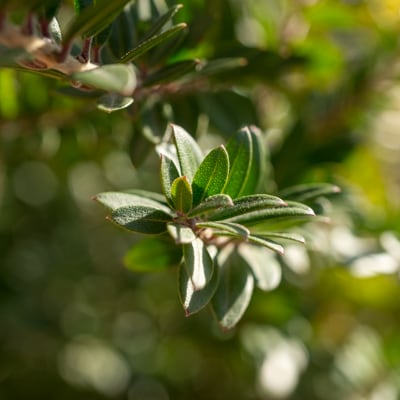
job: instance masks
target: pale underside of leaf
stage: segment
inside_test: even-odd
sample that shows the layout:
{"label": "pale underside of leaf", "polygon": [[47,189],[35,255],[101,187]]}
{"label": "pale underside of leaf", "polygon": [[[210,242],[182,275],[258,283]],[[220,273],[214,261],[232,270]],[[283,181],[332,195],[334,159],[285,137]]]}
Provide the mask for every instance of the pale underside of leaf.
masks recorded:
{"label": "pale underside of leaf", "polygon": [[177,223],[171,222],[166,225],[168,226],[167,227],[168,231],[173,238],[177,244],[186,244],[191,242],[195,240],[196,236],[192,229],[190,227]]}

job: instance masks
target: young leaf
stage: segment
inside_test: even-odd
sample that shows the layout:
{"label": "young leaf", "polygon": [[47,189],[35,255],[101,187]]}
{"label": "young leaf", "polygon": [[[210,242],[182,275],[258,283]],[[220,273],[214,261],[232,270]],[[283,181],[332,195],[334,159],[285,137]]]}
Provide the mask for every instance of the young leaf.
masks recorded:
{"label": "young leaf", "polygon": [[171,221],[171,216],[160,209],[147,206],[135,205],[137,206],[128,206],[119,208],[112,212],[110,220],[126,229],[139,233],[148,234],[158,234],[166,232],[166,224]]}
{"label": "young leaf", "polygon": [[192,229],[190,227],[180,224],[171,222],[167,224],[167,229],[171,236],[172,236],[176,243],[181,244],[186,244],[191,242],[195,240],[196,236]]}
{"label": "young leaf", "polygon": [[193,217],[195,216],[207,214],[211,212],[215,212],[215,211],[225,207],[230,207],[234,205],[234,204],[230,196],[223,194],[219,194],[208,197],[198,205],[190,210],[188,214],[189,217]]}
{"label": "young leaf", "polygon": [[245,244],[241,244],[238,248],[238,252],[244,261],[251,270],[255,278],[257,286],[264,291],[269,291],[275,289],[280,283],[282,275],[282,271],[279,263],[273,255],[262,247]]}
{"label": "young leaf", "polygon": [[122,95],[127,96],[131,96],[137,84],[135,72],[132,65],[114,64],[109,64],[87,71],[76,73],[72,75],[72,79],[93,87],[99,89],[112,92],[116,92]]}
{"label": "young leaf", "polygon": [[172,201],[176,210],[181,212],[186,213],[191,209],[192,205],[193,195],[191,186],[186,176],[182,176],[177,178],[172,182],[171,189],[171,195]]}
{"label": "young leaf", "polygon": [[192,181],[195,174],[202,160],[202,153],[199,147],[193,138],[182,128],[176,125],[171,124],[173,137],[177,153],[180,166],[181,174],[187,177],[190,182]]}
{"label": "young leaf", "polygon": [[[155,196],[154,199],[147,196],[154,194],[151,192],[139,192],[138,194],[134,193],[114,192],[104,192],[95,196],[93,199],[108,209],[113,211],[119,208],[129,206],[136,206],[140,205],[147,206],[155,208],[162,210],[167,213],[171,213],[171,211],[165,204],[158,202],[158,196]],[[154,195],[158,195],[155,192]]]}
{"label": "young leaf", "polygon": [[251,232],[245,227],[241,225],[235,223],[225,222],[215,222],[209,221],[207,222],[200,222],[196,224],[197,227],[202,228],[213,228],[215,235],[227,235],[237,237],[243,240],[247,240]]}
{"label": "young leaf", "polygon": [[284,253],[284,248],[279,244],[270,240],[260,237],[256,235],[249,235],[248,240],[253,243],[263,246],[281,255],[285,254]]}
{"label": "young leaf", "polygon": [[314,199],[318,197],[326,196],[338,193],[340,192],[340,188],[338,186],[326,183],[312,183],[308,184],[303,184],[290,187],[281,191],[281,195],[290,200],[301,202],[306,202]]}
{"label": "young leaf", "polygon": [[171,188],[172,184],[180,175],[178,170],[174,162],[170,157],[165,154],[161,154],[161,161],[160,170],[161,184],[162,190],[168,202],[171,206],[175,206],[172,200]]}
{"label": "young leaf", "polygon": [[242,197],[234,200],[234,204],[232,207],[224,208],[218,211],[211,215],[209,219],[214,221],[219,220],[223,220],[227,219],[247,213],[268,208],[269,209],[279,207],[283,207],[287,205],[283,200],[275,196],[263,194],[258,194],[256,195],[251,195]]}
{"label": "young leaf", "polygon": [[196,291],[203,289],[210,280],[214,271],[214,263],[203,242],[201,239],[197,238],[197,239],[187,244],[183,244],[183,254],[185,266],[193,286],[193,290]]}
{"label": "young leaf", "polygon": [[130,270],[138,272],[148,272],[159,271],[178,265],[182,257],[182,253],[180,248],[167,241],[156,238],[146,238],[134,244],[134,246],[124,255],[124,265]]}
{"label": "young leaf", "polygon": [[220,277],[217,289],[212,299],[212,308],[218,322],[223,330],[228,330],[234,327],[242,317],[250,302],[254,287],[254,278],[250,270],[240,257],[234,251],[225,262],[220,269],[219,274]]}
{"label": "young leaf", "polygon": [[97,101],[97,108],[108,113],[116,111],[127,108],[133,103],[134,99],[131,97],[122,96],[116,93],[107,93],[99,98]]}
{"label": "young leaf", "polygon": [[107,0],[97,0],[95,5],[87,7],[77,16],[71,22],[68,26],[63,36],[63,43],[70,43],[73,38],[79,35],[86,37],[94,36],[108,26],[122,10],[124,7],[130,0],[115,0],[111,1]]}
{"label": "young leaf", "polygon": [[147,52],[154,47],[162,43],[170,38],[179,32],[187,27],[187,23],[181,23],[174,26],[158,35],[154,36],[147,40],[142,42],[136,47],[131,50],[122,57],[118,62],[123,63],[131,62],[138,58],[142,55]]}
{"label": "young leaf", "polygon": [[223,192],[228,194],[233,198],[250,194],[254,192],[258,184],[263,167],[263,159],[259,135],[254,128],[245,127],[227,143],[227,151],[229,155],[230,165],[230,170],[227,184]]}
{"label": "young leaf", "polygon": [[212,150],[204,159],[196,172],[192,182],[193,196],[193,205],[197,205],[209,196],[219,194],[221,193],[226,183],[229,171],[229,162],[228,155],[224,147],[220,146]]}
{"label": "young leaf", "polygon": [[185,311],[186,316],[189,316],[199,311],[203,308],[209,303],[211,299],[214,294],[218,284],[218,268],[215,268],[210,280],[203,288],[199,290],[195,290],[192,281],[189,276],[186,269],[185,265],[182,263],[179,269],[178,282],[179,295],[180,299]]}

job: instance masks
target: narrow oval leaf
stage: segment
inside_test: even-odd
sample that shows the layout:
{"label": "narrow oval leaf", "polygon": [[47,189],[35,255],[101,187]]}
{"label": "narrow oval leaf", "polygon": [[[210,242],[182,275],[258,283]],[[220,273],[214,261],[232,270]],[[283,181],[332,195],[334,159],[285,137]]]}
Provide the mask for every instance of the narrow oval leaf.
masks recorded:
{"label": "narrow oval leaf", "polygon": [[262,232],[264,231],[258,232],[257,230],[257,236],[262,238],[271,239],[275,240],[275,239],[287,241],[292,241],[303,244],[305,243],[305,239],[301,236],[297,234],[290,233],[272,232]]}
{"label": "narrow oval leaf", "polygon": [[221,146],[212,150],[204,159],[196,172],[192,182],[193,196],[193,204],[197,205],[206,198],[212,195],[220,194],[225,186],[229,171],[229,161],[228,154],[223,146]]}
{"label": "narrow oval leaf", "polygon": [[159,234],[167,231],[166,223],[171,221],[171,216],[163,211],[159,209],[147,206],[138,206],[128,206],[119,208],[112,212],[110,219],[118,225],[124,228],[138,233],[149,234]]}
{"label": "narrow oval leaf", "polygon": [[325,183],[311,183],[309,184],[303,184],[290,187],[281,191],[281,195],[290,200],[301,202],[306,202],[315,198],[320,197],[332,195],[340,192],[340,188],[336,185]]}
{"label": "narrow oval leaf", "polygon": [[189,217],[192,217],[200,215],[204,215],[221,209],[225,207],[230,207],[234,205],[233,201],[230,196],[223,194],[219,194],[208,197],[198,205],[190,210],[188,214]]}
{"label": "narrow oval leaf", "polygon": [[174,26],[158,35],[152,37],[147,40],[142,42],[136,47],[131,50],[122,57],[119,61],[122,63],[132,62],[144,54],[157,45],[162,43],[170,38],[187,27],[187,23],[181,23],[175,26]]}
{"label": "narrow oval leaf", "polygon": [[164,270],[178,265],[182,257],[181,249],[170,242],[156,238],[146,238],[136,243],[125,255],[123,260],[126,267],[130,270],[137,272],[151,272]]}
{"label": "narrow oval leaf", "polygon": [[269,249],[281,255],[285,254],[284,253],[284,247],[279,244],[273,241],[260,237],[256,235],[249,235],[248,240],[253,243],[260,245]]}
{"label": "narrow oval leaf", "polygon": [[176,178],[172,183],[171,188],[171,195],[172,201],[176,210],[181,212],[186,213],[191,209],[193,197],[192,190],[191,186],[186,176]]}
{"label": "narrow oval leaf", "polygon": [[238,247],[238,251],[243,260],[250,268],[255,278],[257,286],[262,290],[266,291],[270,291],[276,288],[281,281],[282,275],[281,267],[275,256],[262,247],[244,244],[242,244]]}
{"label": "narrow oval leaf", "polygon": [[166,199],[171,206],[175,206],[172,199],[171,188],[172,184],[180,175],[178,170],[174,162],[170,157],[165,154],[161,154],[160,174],[161,180],[161,187]]}
{"label": "narrow oval leaf", "polygon": [[203,289],[210,280],[213,274],[214,268],[214,263],[204,243],[201,239],[198,238],[188,244],[183,244],[183,254],[185,266],[193,286],[193,290],[196,291]]}
{"label": "narrow oval leaf", "polygon": [[93,87],[99,89],[112,92],[116,92],[122,95],[127,96],[131,96],[137,84],[135,72],[132,65],[114,64],[109,64],[87,71],[76,73],[72,75],[72,79]]}
{"label": "narrow oval leaf", "polygon": [[174,143],[176,148],[181,172],[182,175],[187,176],[188,180],[191,182],[203,158],[201,150],[193,138],[182,128],[176,125],[171,124]]}
{"label": "narrow oval leaf", "polygon": [[99,98],[97,101],[97,108],[108,113],[121,110],[127,108],[133,103],[134,99],[131,97],[122,96],[116,93],[107,93]]}
{"label": "narrow oval leaf", "polygon": [[214,294],[218,284],[218,270],[219,269],[215,268],[214,272],[209,282],[205,285],[203,289],[199,290],[195,290],[192,281],[189,276],[186,269],[185,265],[182,263],[179,269],[178,282],[178,290],[180,299],[185,311],[185,315],[189,316],[196,313],[202,309],[210,302],[212,297]]}
{"label": "narrow oval leaf", "polygon": [[123,9],[124,7],[130,0],[115,0],[111,1],[107,0],[96,0],[96,4],[92,6],[87,7],[69,23],[63,37],[63,43],[70,43],[73,38],[79,35],[86,37],[93,36],[100,32],[110,24]]}
{"label": "narrow oval leaf", "polygon": [[222,209],[210,215],[210,220],[223,220],[227,219],[247,213],[254,211],[261,210],[268,208],[284,207],[288,205],[283,200],[278,197],[270,195],[262,194],[255,195],[251,195],[242,197],[234,200],[234,206]]}
{"label": "narrow oval leaf", "polygon": [[218,322],[223,330],[228,330],[234,327],[242,317],[250,302],[254,287],[254,278],[246,263],[243,262],[242,258],[238,256],[236,252],[233,252],[219,270],[219,283],[216,291],[212,299],[212,308]]}
{"label": "narrow oval leaf", "polygon": [[234,236],[239,238],[243,240],[247,240],[250,234],[250,232],[247,228],[242,225],[234,223],[226,222],[215,222],[210,221],[206,222],[200,222],[196,224],[197,227],[202,228],[209,228],[213,229],[215,235],[225,235]]}
{"label": "narrow oval leaf", "polygon": [[180,224],[172,222],[171,222],[167,224],[167,229],[170,234],[173,238],[177,244],[186,244],[191,242],[195,240],[196,239],[196,235],[190,227]]}
{"label": "narrow oval leaf", "polygon": [[[146,192],[135,194],[136,193],[114,192],[104,192],[96,195],[93,199],[105,207],[110,210],[115,210],[122,207],[131,206],[138,206],[142,205],[151,207],[159,209],[165,212],[170,214],[171,210],[164,204],[156,200],[159,197],[157,196],[153,198],[144,197],[149,194],[154,194],[150,192]],[[157,195],[155,192],[154,195]]]}

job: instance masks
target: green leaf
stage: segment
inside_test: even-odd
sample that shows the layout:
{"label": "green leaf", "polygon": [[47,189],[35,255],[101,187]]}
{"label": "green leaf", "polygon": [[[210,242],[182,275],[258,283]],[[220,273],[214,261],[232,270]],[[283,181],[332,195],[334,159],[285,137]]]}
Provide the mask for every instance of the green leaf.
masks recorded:
{"label": "green leaf", "polygon": [[[159,197],[157,193],[147,192],[130,193],[120,192],[103,192],[93,197],[93,201],[94,200],[101,204],[108,209],[113,211],[119,208],[129,206],[135,206],[142,205],[151,207],[159,209],[167,213],[171,213],[171,210],[164,204],[159,202],[158,199]],[[148,197],[154,195],[154,198]]]}
{"label": "green leaf", "polygon": [[254,193],[257,187],[264,168],[263,154],[260,137],[257,129],[253,127],[245,127],[227,143],[227,151],[229,155],[230,165],[230,170],[227,184],[223,192],[228,194],[234,199],[238,197]]}
{"label": "green leaf", "polygon": [[67,27],[66,31],[63,36],[63,43],[70,43],[73,38],[79,35],[86,37],[90,37],[96,35],[109,25],[123,9],[124,7],[130,0],[115,0],[111,1],[107,0],[97,0],[95,5],[86,8],[77,16],[73,19]]}
{"label": "green leaf", "polygon": [[248,240],[253,243],[260,245],[269,249],[281,255],[285,254],[284,253],[284,247],[279,244],[275,242],[262,237],[260,237],[256,235],[249,235]]}
{"label": "green leaf", "polygon": [[191,185],[186,176],[182,176],[177,178],[172,182],[171,189],[171,195],[172,201],[176,210],[181,212],[186,213],[191,209],[193,197]]}
{"label": "green leaf", "polygon": [[171,64],[170,64],[158,71],[153,73],[145,78],[143,81],[143,85],[144,87],[148,86],[168,83],[182,78],[190,72],[193,72],[199,64],[199,60],[184,60]]}
{"label": "green leaf", "polygon": [[182,128],[176,125],[171,124],[174,143],[176,148],[181,171],[181,175],[186,176],[191,183],[195,174],[203,158],[201,150],[193,138]]}
{"label": "green leaf", "polygon": [[124,265],[130,270],[138,272],[151,272],[164,270],[178,265],[182,257],[182,253],[180,248],[173,245],[173,243],[157,238],[146,238],[136,243],[124,256]]}
{"label": "green leaf", "polygon": [[209,282],[200,290],[196,290],[187,272],[185,265],[182,263],[179,269],[178,282],[179,295],[180,299],[185,311],[185,315],[189,316],[199,311],[205,307],[211,300],[214,294],[218,284],[218,268],[215,268],[214,272]]}
{"label": "green leaf", "polygon": [[112,212],[110,219],[115,223],[126,229],[139,233],[148,234],[159,234],[167,231],[166,223],[171,221],[171,216],[160,209],[141,205],[137,205],[135,206],[128,206],[119,208]]}
{"label": "green leaf", "polygon": [[142,197],[144,197],[150,200],[153,200],[166,206],[167,206],[167,203],[165,198],[162,194],[155,192],[139,189],[130,189],[126,191],[126,193],[133,194]]}
{"label": "green leaf", "polygon": [[196,239],[196,235],[190,227],[177,223],[175,223],[171,222],[167,224],[167,229],[171,236],[172,236],[176,243],[181,244],[186,244],[191,242],[195,240]]}
{"label": "green leaf", "polygon": [[183,253],[184,261],[188,276],[189,276],[193,286],[193,290],[196,291],[203,289],[210,280],[214,271],[214,263],[204,243],[201,239],[198,238],[191,242],[183,245]]}
{"label": "green leaf", "polygon": [[169,9],[169,10],[158,18],[144,35],[141,41],[141,43],[151,38],[155,35],[162,29],[164,25],[170,21],[175,15],[183,6],[182,4],[178,4],[173,6]]}
{"label": "green leaf", "polygon": [[244,261],[251,270],[255,278],[257,286],[264,291],[269,291],[275,289],[280,283],[282,276],[282,271],[280,265],[275,256],[261,247],[252,245],[242,244],[238,247],[238,252]]}
{"label": "green leaf", "polygon": [[277,218],[288,217],[314,217],[315,215],[312,209],[306,206],[299,203],[290,202],[287,207],[277,207],[267,208],[249,212],[244,213],[227,218],[230,222],[234,222],[246,225],[250,225],[261,224],[269,220]]}
{"label": "green leaf", "polygon": [[282,197],[299,202],[306,202],[314,199],[320,197],[332,195],[340,192],[340,188],[338,186],[326,183],[312,183],[308,184],[303,184],[290,187],[281,191]]}
{"label": "green leaf", "polygon": [[132,65],[114,64],[109,64],[87,71],[76,73],[72,75],[72,79],[80,82],[83,84],[91,86],[105,91],[116,92],[122,95],[127,96],[131,96],[137,84],[135,72]]}
{"label": "green leaf", "polygon": [[154,47],[162,43],[170,38],[187,27],[187,23],[181,23],[174,26],[158,35],[154,36],[147,40],[141,43],[137,46],[125,54],[119,61],[122,63],[132,62],[147,52]]}
{"label": "green leaf", "polygon": [[198,222],[195,227],[204,228],[211,228],[214,230],[214,234],[219,235],[231,235],[235,237],[241,238],[243,240],[247,240],[250,234],[250,232],[247,228],[242,225],[234,223],[226,222],[215,222],[210,221],[206,222]]}
{"label": "green leaf", "polygon": [[192,182],[193,196],[193,204],[197,205],[207,197],[221,193],[226,183],[229,171],[229,161],[228,154],[222,144],[221,146],[212,150],[204,159],[196,172]]}
{"label": "green leaf", "polygon": [[108,113],[124,109],[128,107],[133,103],[134,99],[131,97],[122,96],[116,93],[109,93],[100,97],[97,101],[97,108]]}
{"label": "green leaf", "polygon": [[223,194],[219,194],[208,197],[198,205],[190,210],[188,214],[189,217],[192,217],[200,215],[204,215],[215,211],[225,207],[230,207],[234,205],[234,204],[230,196]]}
{"label": "green leaf", "polygon": [[172,198],[171,189],[172,184],[180,175],[174,161],[170,157],[165,154],[161,154],[160,173],[162,190],[168,203],[173,207],[174,205]]}
{"label": "green leaf", "polygon": [[254,278],[246,263],[243,262],[242,258],[238,256],[236,252],[233,252],[220,268],[219,273],[219,283],[212,300],[212,308],[218,322],[223,330],[228,330],[234,327],[242,317],[250,302],[254,287]]}
{"label": "green leaf", "polygon": [[257,230],[257,236],[262,238],[271,239],[275,239],[287,241],[292,241],[303,244],[305,243],[305,239],[301,236],[296,234],[290,233],[270,232],[258,232]]}
{"label": "green leaf", "polygon": [[281,199],[275,196],[263,194],[244,196],[235,200],[234,201],[234,206],[222,209],[209,216],[209,220],[223,220],[238,216],[242,214],[248,213],[259,210],[270,208],[284,207],[288,205]]}

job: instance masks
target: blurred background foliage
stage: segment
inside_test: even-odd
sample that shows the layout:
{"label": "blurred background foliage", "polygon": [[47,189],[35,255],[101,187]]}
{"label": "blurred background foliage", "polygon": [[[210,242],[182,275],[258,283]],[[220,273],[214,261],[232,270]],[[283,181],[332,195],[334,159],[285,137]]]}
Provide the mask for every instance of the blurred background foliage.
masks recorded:
{"label": "blurred background foliage", "polygon": [[[201,61],[237,57],[246,60],[246,64],[206,79],[195,79],[172,89],[153,91],[139,97],[127,110],[106,114],[96,109],[95,100],[60,95],[63,85],[49,78],[4,67],[0,73],[0,399],[61,399],[249,399],[394,400],[400,397],[400,316],[399,285],[400,247],[400,172],[399,0],[193,0],[184,2],[174,21],[188,23],[188,30],[165,59],[167,63],[195,57]],[[94,194],[107,190],[134,188],[159,190],[157,157],[150,152],[170,120],[196,134],[200,145],[207,150],[222,142],[244,124],[253,123],[263,130],[271,161],[271,180],[264,185],[271,193],[296,183],[327,181],[341,185],[344,194],[331,205],[322,203],[331,217],[331,224],[315,224],[304,232],[308,239],[307,250],[292,245],[281,259],[284,279],[278,288],[268,294],[257,291],[240,325],[227,335],[210,325],[207,310],[186,320],[176,295],[176,274],[170,271],[144,275],[126,271],[121,258],[137,239],[104,222],[102,211],[90,200]],[[175,2],[158,0],[139,0],[138,31]],[[70,16],[72,4],[65,2],[60,13]]]}

